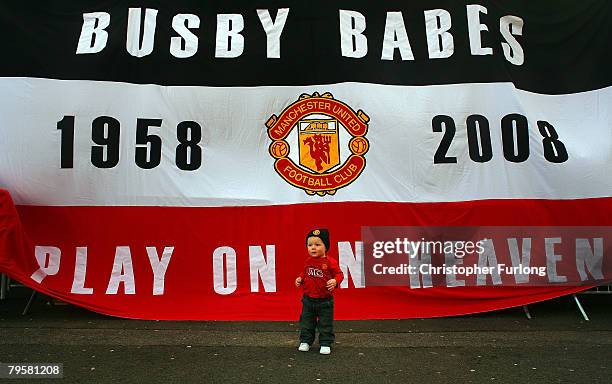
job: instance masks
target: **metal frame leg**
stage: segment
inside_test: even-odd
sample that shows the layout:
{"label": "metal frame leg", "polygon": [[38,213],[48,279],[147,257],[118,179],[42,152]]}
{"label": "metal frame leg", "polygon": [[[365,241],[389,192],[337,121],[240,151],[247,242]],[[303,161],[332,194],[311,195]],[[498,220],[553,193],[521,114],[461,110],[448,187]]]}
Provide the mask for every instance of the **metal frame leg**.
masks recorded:
{"label": "metal frame leg", "polygon": [[590,321],[589,317],[588,316],[582,306],[576,294],[574,294],[572,295],[578,308],[580,311],[585,321]]}
{"label": "metal frame leg", "polygon": [[4,300],[6,297],[8,285],[8,277],[4,274],[0,274],[0,300]]}
{"label": "metal frame leg", "polygon": [[527,319],[531,320],[532,318],[531,314],[530,313],[529,309],[527,305],[523,305],[523,309],[525,314],[527,318]]}
{"label": "metal frame leg", "polygon": [[37,291],[33,290],[27,303],[22,313],[23,316],[27,315],[34,300],[37,294]]}

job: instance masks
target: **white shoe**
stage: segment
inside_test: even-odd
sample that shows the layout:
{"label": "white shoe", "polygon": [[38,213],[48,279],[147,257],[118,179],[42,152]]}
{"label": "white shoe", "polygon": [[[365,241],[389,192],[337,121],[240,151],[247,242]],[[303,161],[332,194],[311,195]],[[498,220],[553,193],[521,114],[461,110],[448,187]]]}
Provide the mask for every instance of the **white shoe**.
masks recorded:
{"label": "white shoe", "polygon": [[305,352],[309,351],[310,347],[310,345],[306,343],[300,343],[299,348],[298,346],[298,351]]}
{"label": "white shoe", "polygon": [[328,346],[321,346],[320,350],[320,354],[325,355],[329,355],[331,352],[331,348]]}

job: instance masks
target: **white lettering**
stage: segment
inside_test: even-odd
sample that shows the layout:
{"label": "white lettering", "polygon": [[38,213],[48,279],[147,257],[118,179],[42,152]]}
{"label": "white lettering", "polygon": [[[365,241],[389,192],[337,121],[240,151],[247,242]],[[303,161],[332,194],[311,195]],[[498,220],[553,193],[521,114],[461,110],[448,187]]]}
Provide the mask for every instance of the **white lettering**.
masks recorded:
{"label": "white lettering", "polygon": [[216,248],[213,253],[213,271],[214,291],[219,294],[226,295],[233,293],[237,287],[236,253],[234,249],[230,247],[225,246]]}
{"label": "white lettering", "polygon": [[384,60],[393,60],[395,49],[399,49],[402,60],[414,60],[414,56],[410,44],[404,22],[402,12],[387,12],[381,59]]}
{"label": "white lettering", "polygon": [[342,288],[348,288],[348,276],[350,276],[355,288],[365,288],[364,257],[363,242],[359,241],[355,241],[355,250],[354,254],[350,242],[338,242],[339,266],[345,277],[339,286]]}
{"label": "white lettering", "polygon": [[482,47],[481,34],[482,31],[488,31],[488,27],[484,24],[480,24],[480,13],[487,14],[487,9],[480,5],[475,4],[473,5],[466,5],[467,11],[468,30],[471,54],[474,55],[492,55],[493,53],[492,48],[488,47]]}
{"label": "white lettering", "polygon": [[165,276],[168,266],[174,250],[174,247],[164,247],[161,259],[159,258],[156,247],[146,247],[147,256],[148,256],[153,273],[153,295],[164,295]]}
{"label": "white lettering", "polygon": [[514,267],[518,267],[518,272],[514,274],[514,279],[517,284],[524,283],[528,283],[530,278],[528,274],[521,273],[525,268],[529,268],[530,264],[531,238],[523,238],[522,241],[521,252],[519,252],[518,241],[516,238],[508,238],[507,241],[512,263]]}
{"label": "white lettering", "polygon": [[603,256],[603,238],[593,238],[594,251],[592,248],[588,239],[581,238],[577,238],[575,242],[576,246],[576,265],[582,282],[589,278],[585,269],[585,264],[592,277],[599,280],[604,278],[602,270]]}
{"label": "white lettering", "polygon": [[482,239],[483,251],[478,253],[478,266],[479,270],[476,284],[479,286],[487,284],[487,275],[491,275],[491,278],[494,285],[500,285],[502,282],[498,269],[498,263],[492,239]]}
{"label": "white lettering", "polygon": [[216,42],[215,57],[224,58],[234,58],[239,56],[243,53],[244,47],[244,38],[240,33],[244,27],[244,22],[242,14],[217,14],[217,21]]}
{"label": "white lettering", "polygon": [[266,245],[266,251],[265,256],[261,246],[249,246],[250,274],[251,292],[259,292],[259,279],[260,277],[265,292],[276,292],[275,256],[275,245]]}
{"label": "white lettering", "polygon": [[35,257],[38,263],[39,267],[31,276],[32,279],[38,283],[41,283],[48,275],[56,275],[59,271],[61,255],[61,251],[59,248],[50,246],[35,246]]}
{"label": "white lettering", "polygon": [[524,62],[524,54],[523,49],[514,36],[522,36],[523,21],[524,20],[516,16],[503,16],[500,20],[500,32],[506,41],[508,43],[501,43],[505,58],[512,64],[517,65],[522,65]]}
{"label": "white lettering", "polygon": [[140,26],[141,24],[141,8],[129,8],[128,17],[126,48],[130,55],[137,57],[143,57],[149,55],[153,50],[156,25],[156,18],[159,10],[146,8],[145,12],[144,25],[144,30],[142,38],[142,44],[140,44],[141,34]]}
{"label": "white lettering", "polygon": [[87,247],[77,247],[76,250],[75,267],[73,283],[71,289],[71,293],[78,294],[93,294],[93,288],[86,288],[85,285],[86,272],[87,262]]}
{"label": "white lettering", "polygon": [[[199,28],[200,24],[200,20],[198,16],[191,14],[177,14],[172,21],[172,27],[181,37],[171,37],[170,52],[174,57],[181,58],[186,58],[194,56],[197,52],[198,48],[198,37],[189,30]],[[184,40],[184,49],[182,46]]]}
{"label": "white lettering", "polygon": [[277,11],[276,21],[273,21],[268,10],[266,9],[258,9],[257,13],[267,37],[267,58],[280,58],[280,38],[286,22],[289,11],[289,8],[282,8]]}
{"label": "white lettering", "polygon": [[117,294],[120,283],[123,283],[124,291],[125,294],[135,294],[135,284],[130,246],[118,246],[116,248],[115,257],[112,270],[111,275],[106,292],[106,294]]}
{"label": "white lettering", "polygon": [[545,238],[545,251],[547,262],[547,268],[550,282],[555,282],[555,283],[567,281],[567,276],[558,276],[556,266],[557,262],[561,260],[563,256],[555,254],[554,246],[561,243],[561,238]]}
{"label": "white lettering", "polygon": [[463,259],[456,257],[454,252],[445,252],[445,266],[451,266],[447,268],[446,277],[446,285],[449,287],[461,286],[465,286],[465,280],[460,280],[456,278],[456,273],[458,266],[463,265]]}
{"label": "white lettering", "polygon": [[[409,275],[410,283],[410,288],[428,288],[432,287],[432,278],[430,270],[431,264],[431,255],[428,250],[427,252],[415,253],[410,255],[409,260],[410,271],[419,271],[419,273],[412,273]],[[422,279],[422,285],[420,284]]]}
{"label": "white lettering", "polygon": [[108,38],[108,34],[105,30],[110,24],[110,14],[103,12],[95,12],[91,13],[83,13],[83,24],[76,51],[76,54],[84,54],[97,53],[103,50],[106,46]]}
{"label": "white lettering", "polygon": [[366,28],[366,21],[365,16],[358,12],[346,10],[339,10],[341,43],[341,53],[343,57],[360,58],[366,56],[368,48],[367,45],[367,38],[363,33]]}
{"label": "white lettering", "polygon": [[453,36],[448,32],[451,27],[451,16],[448,11],[441,9],[425,10],[424,12],[429,58],[433,59],[440,58],[449,58],[454,52],[454,43]]}

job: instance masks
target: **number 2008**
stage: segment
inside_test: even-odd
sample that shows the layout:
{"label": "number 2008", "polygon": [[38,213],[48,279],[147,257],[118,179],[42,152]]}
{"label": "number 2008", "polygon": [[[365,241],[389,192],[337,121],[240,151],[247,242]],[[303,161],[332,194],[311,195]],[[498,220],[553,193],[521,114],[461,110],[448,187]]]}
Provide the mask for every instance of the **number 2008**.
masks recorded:
{"label": "number 2008", "polygon": [[[509,162],[519,163],[526,161],[530,155],[529,140],[529,125],[526,117],[519,114],[510,114],[503,117],[501,122],[502,145],[504,158]],[[466,120],[469,156],[472,161],[479,163],[486,163],[492,159],[493,151],[488,118],[481,115],[474,114],[468,116]],[[457,157],[446,155],[454,139],[456,128],[453,118],[446,115],[437,115],[432,120],[433,133],[445,132],[434,155],[434,164],[457,163]],[[562,163],[568,160],[568,153],[553,125],[546,121],[537,121],[538,130],[542,138],[543,153],[546,160],[552,163]]]}

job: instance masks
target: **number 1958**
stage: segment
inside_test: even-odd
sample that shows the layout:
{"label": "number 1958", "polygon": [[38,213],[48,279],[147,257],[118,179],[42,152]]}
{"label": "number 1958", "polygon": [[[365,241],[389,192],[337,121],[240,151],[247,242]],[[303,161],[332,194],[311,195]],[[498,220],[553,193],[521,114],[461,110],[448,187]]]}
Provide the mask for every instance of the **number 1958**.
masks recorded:
{"label": "number 1958", "polygon": [[[120,143],[120,122],[115,118],[108,116],[99,116],[92,121],[91,139],[93,143],[91,150],[91,164],[98,168],[113,168],[119,163]],[[179,143],[175,151],[175,164],[179,169],[187,171],[197,170],[202,165],[202,149],[199,144],[202,136],[201,126],[196,121],[182,121],[177,125],[176,134]],[[138,167],[145,169],[153,169],[161,164],[162,140],[160,136],[150,133],[149,128],[160,128],[162,124],[162,119],[155,119],[137,118],[136,125],[136,137],[135,162]],[[60,153],[61,168],[74,168],[74,142],[75,116],[66,115],[57,124],[57,129],[61,131],[61,149]]]}

